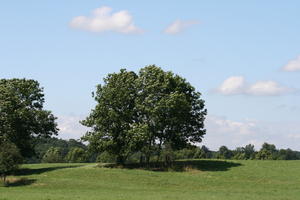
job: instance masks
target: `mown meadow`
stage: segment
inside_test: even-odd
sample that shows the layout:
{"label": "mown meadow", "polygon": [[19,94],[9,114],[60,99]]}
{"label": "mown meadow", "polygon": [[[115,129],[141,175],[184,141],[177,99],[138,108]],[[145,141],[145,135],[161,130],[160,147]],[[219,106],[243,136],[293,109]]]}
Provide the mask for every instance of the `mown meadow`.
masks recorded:
{"label": "mown meadow", "polygon": [[99,200],[103,199],[126,200],[130,199],[135,200],[145,199],[154,200],[178,199],[193,200],[239,200],[243,199],[256,200],[295,200],[300,198],[300,161],[268,161],[252,160],[236,161],[214,160],[190,160],[188,161],[179,161],[175,162],[176,167],[172,170],[167,171],[140,169],[133,166],[129,168],[114,168],[100,167],[96,164],[29,164],[23,165],[16,175],[8,178],[10,182],[8,187],[0,187],[0,200],[47,200],[76,199]]}

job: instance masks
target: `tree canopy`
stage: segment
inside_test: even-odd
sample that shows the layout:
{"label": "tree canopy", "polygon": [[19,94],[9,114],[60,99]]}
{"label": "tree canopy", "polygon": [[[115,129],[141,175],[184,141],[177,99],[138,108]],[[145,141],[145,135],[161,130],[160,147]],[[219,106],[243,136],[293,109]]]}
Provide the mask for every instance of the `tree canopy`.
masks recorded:
{"label": "tree canopy", "polygon": [[20,152],[23,156],[28,156],[32,155],[33,151],[32,139],[36,137],[46,137],[57,134],[58,129],[57,128],[56,119],[50,111],[42,109],[45,101],[43,92],[43,88],[40,87],[38,82],[34,80],[20,79],[0,79],[0,137],[4,138],[13,143],[19,148]]}
{"label": "tree canopy", "polygon": [[202,95],[183,78],[170,72],[166,72],[156,66],[152,65],[141,69],[138,74],[123,69],[118,73],[109,74],[104,80],[104,85],[97,85],[97,90],[94,95],[97,105],[86,119],[80,123],[92,129],[82,138],[90,143],[90,147],[95,150],[106,151],[117,156],[117,163],[123,163],[127,156],[134,151],[139,151],[143,152],[148,160],[151,154],[156,149],[159,153],[162,146],[168,145],[173,149],[180,149],[191,143],[201,142],[205,133],[204,124],[206,113],[204,106],[204,101],[199,97]]}

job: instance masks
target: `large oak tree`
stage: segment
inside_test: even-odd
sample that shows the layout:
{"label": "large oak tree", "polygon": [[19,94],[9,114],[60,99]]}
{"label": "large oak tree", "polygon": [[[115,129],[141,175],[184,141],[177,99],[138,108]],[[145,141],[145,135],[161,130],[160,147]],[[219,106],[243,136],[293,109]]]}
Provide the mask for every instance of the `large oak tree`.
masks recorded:
{"label": "large oak tree", "polygon": [[206,113],[204,106],[204,102],[200,97],[202,95],[183,78],[170,72],[166,72],[156,66],[152,65],[141,69],[138,74],[122,70],[118,73],[110,74],[105,78],[103,85],[98,85],[95,97],[97,104],[85,121],[81,122],[92,129],[82,138],[90,143],[90,147],[95,150],[102,151],[107,151],[117,156],[117,162],[122,164],[128,155],[135,151],[139,151],[143,152],[149,162],[150,155],[155,151],[160,152],[161,148],[167,145],[174,149],[179,149],[183,148],[188,144],[201,142],[205,133],[204,124]]}

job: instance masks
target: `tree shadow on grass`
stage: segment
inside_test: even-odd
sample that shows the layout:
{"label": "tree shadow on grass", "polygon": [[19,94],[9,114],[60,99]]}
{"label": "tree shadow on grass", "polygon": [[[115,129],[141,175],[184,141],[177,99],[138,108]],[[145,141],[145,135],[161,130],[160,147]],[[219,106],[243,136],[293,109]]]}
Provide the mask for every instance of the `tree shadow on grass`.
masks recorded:
{"label": "tree shadow on grass", "polygon": [[231,162],[232,161],[216,160],[189,160],[187,161],[175,161],[175,165],[176,171],[185,171],[185,169],[190,168],[195,169],[201,171],[226,171],[233,167],[237,167],[242,165],[241,163]]}
{"label": "tree shadow on grass", "polygon": [[36,182],[36,179],[20,178],[12,178],[14,179],[9,179],[7,185],[6,183],[6,187],[14,187],[23,186],[30,185]]}
{"label": "tree shadow on grass", "polygon": [[174,161],[171,166],[166,167],[163,162],[153,162],[148,166],[142,165],[138,163],[134,163],[126,164],[123,166],[119,166],[115,164],[107,164],[101,165],[101,167],[116,168],[137,169],[141,169],[153,171],[161,171],[159,172],[170,171],[183,172],[192,170],[205,171],[226,171],[233,167],[237,167],[242,165],[242,164],[234,162],[221,160],[184,160],[180,161]]}
{"label": "tree shadow on grass", "polygon": [[[57,170],[69,168],[75,168],[83,166],[84,165],[79,164],[77,165],[58,166],[57,166],[33,169],[29,168],[22,168],[17,171],[12,175],[16,176],[22,176],[35,175],[44,173]],[[0,186],[10,187],[14,187],[30,185],[36,182],[37,181],[36,179],[32,179],[21,177],[12,177],[8,178],[5,184],[1,181],[0,184]]]}
{"label": "tree shadow on grass", "polygon": [[28,168],[22,168],[18,170],[15,174],[16,176],[20,176],[35,175],[44,173],[57,170],[69,168],[75,168],[83,166],[79,164],[79,165],[60,166],[47,167],[43,168],[38,168],[34,169]]}

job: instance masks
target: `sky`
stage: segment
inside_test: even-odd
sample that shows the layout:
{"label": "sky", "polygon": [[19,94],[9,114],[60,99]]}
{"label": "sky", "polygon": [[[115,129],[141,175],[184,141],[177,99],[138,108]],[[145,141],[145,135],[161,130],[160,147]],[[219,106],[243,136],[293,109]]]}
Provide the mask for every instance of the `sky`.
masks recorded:
{"label": "sky", "polygon": [[0,6],[0,78],[24,78],[37,80],[44,89],[46,101],[45,108],[52,111],[57,118],[60,131],[58,137],[66,139],[71,138],[80,138],[87,129],[78,123],[87,116],[95,104],[91,94],[108,73],[118,72],[121,68],[136,71],[147,65],[154,64],[185,78],[200,92],[206,103],[208,114],[205,124],[207,131],[202,143],[215,151],[223,144],[232,149],[252,143],[258,150],[263,142],[275,144],[277,148],[290,148],[300,151],[300,24],[299,1],[260,0],[242,1],[235,0],[221,1],[213,0],[209,1],[195,0],[184,1],[158,0],[147,1],[129,0],[125,1],[109,0],[47,0],[43,1],[33,0],[22,1],[10,0],[2,0]]}

